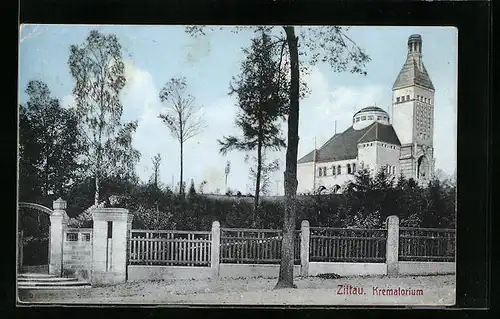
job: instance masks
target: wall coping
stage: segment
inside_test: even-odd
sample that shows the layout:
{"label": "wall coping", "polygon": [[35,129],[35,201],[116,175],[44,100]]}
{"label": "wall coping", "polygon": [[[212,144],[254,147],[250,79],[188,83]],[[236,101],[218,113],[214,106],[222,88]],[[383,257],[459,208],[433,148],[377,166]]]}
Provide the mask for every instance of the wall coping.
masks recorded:
{"label": "wall coping", "polygon": [[129,211],[128,209],[120,208],[96,208],[91,211],[93,219],[95,220],[102,221],[124,221],[128,222],[133,220],[133,216]]}

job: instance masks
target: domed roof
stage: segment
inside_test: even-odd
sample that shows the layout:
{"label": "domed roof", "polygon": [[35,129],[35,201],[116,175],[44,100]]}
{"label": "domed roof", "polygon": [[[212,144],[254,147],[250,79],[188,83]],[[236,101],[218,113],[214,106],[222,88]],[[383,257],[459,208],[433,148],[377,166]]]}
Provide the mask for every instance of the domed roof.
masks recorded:
{"label": "domed roof", "polygon": [[374,106],[370,106],[362,109],[355,113],[354,116],[355,116],[360,113],[367,112],[374,112],[372,111],[382,112],[387,114],[388,113],[384,110],[378,107]]}

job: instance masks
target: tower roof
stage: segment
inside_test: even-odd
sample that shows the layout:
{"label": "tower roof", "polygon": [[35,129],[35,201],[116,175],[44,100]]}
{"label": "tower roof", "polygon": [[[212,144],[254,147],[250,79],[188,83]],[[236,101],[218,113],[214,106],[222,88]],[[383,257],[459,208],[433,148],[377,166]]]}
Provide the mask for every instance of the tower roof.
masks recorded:
{"label": "tower roof", "polygon": [[409,86],[417,85],[434,90],[434,87],[422,60],[422,56],[421,52],[422,48],[422,41],[421,36],[417,34],[412,34],[408,40],[408,52],[407,59],[395,81],[393,86],[393,90]]}

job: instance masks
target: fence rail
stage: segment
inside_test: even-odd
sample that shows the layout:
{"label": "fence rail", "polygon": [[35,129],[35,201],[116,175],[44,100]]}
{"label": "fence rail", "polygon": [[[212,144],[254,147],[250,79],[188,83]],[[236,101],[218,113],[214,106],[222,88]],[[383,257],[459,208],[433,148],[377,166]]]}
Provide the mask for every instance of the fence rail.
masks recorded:
{"label": "fence rail", "polygon": [[310,261],[329,262],[385,262],[386,256],[386,249],[387,233],[386,229],[358,229],[336,228],[310,227]]}
{"label": "fence rail", "polygon": [[[281,259],[282,234],[282,230],[256,229],[247,229],[221,228],[220,263],[255,264],[279,264]],[[294,264],[300,265],[300,230],[294,230]]]}
{"label": "fence rail", "polygon": [[170,231],[132,230],[130,234],[129,245],[129,264],[136,265],[193,266],[209,266],[211,255],[211,233],[207,231]]}
{"label": "fence rail", "polygon": [[416,261],[451,262],[455,261],[455,229],[416,228],[401,227],[399,233],[399,261]]}

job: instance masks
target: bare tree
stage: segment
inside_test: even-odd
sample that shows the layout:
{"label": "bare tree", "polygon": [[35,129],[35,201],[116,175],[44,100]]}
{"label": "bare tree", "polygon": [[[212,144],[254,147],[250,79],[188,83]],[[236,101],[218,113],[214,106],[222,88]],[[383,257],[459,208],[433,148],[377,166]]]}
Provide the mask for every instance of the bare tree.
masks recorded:
{"label": "bare tree", "polygon": [[187,83],[185,77],[171,78],[164,86],[160,92],[159,96],[162,103],[167,104],[167,109],[164,113],[159,115],[169,130],[171,134],[180,144],[180,171],[179,194],[183,194],[185,190],[183,186],[185,185],[183,179],[183,161],[184,143],[195,136],[202,132],[206,125],[201,113],[200,107],[195,102],[195,98],[187,92]]}
{"label": "bare tree", "polygon": [[153,166],[153,170],[152,181],[155,187],[158,188],[159,188],[159,170],[161,162],[161,155],[158,153],[157,155],[153,157],[152,162]]}

